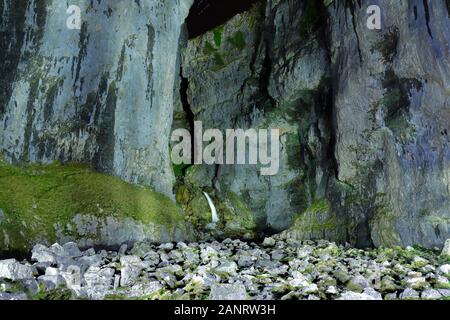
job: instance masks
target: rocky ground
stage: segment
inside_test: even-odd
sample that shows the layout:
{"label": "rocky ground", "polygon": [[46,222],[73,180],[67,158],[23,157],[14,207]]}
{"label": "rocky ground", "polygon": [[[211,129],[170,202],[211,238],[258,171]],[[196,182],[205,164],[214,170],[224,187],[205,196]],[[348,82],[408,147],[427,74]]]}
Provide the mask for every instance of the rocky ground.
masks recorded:
{"label": "rocky ground", "polygon": [[31,262],[12,259],[0,261],[0,300],[41,299],[255,299],[309,300],[328,299],[351,300],[412,299],[448,299],[450,295],[450,240],[441,252],[416,247],[400,248],[382,248],[371,250],[361,250],[324,241],[313,242],[309,241],[303,242],[278,237],[266,238],[261,245],[228,239],[222,242],[196,243],[170,243],[159,245],[139,243],[130,250],[124,244],[118,252],[92,249],[81,251],[75,243],[55,244],[49,247],[37,245],[33,248]]}

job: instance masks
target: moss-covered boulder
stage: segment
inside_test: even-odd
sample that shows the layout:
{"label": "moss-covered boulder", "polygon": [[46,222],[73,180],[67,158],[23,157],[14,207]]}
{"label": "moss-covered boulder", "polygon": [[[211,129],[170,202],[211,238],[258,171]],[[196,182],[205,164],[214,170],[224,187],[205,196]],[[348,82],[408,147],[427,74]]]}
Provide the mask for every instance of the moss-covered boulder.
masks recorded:
{"label": "moss-covered boulder", "polygon": [[310,207],[300,214],[297,217],[292,227],[282,233],[283,237],[301,240],[337,239],[344,242],[345,232],[343,232],[345,225],[337,216],[332,209],[330,202],[324,199],[319,199],[314,201]]}
{"label": "moss-covered boulder", "polygon": [[30,165],[19,167],[0,162],[0,251],[26,251],[35,243],[46,243],[76,241],[83,246],[100,245],[113,246],[129,242],[149,240],[157,242],[185,240],[193,236],[180,208],[167,197],[148,188],[129,184],[115,177],[99,173],[83,165],[74,164],[66,165],[55,164],[49,165]]}

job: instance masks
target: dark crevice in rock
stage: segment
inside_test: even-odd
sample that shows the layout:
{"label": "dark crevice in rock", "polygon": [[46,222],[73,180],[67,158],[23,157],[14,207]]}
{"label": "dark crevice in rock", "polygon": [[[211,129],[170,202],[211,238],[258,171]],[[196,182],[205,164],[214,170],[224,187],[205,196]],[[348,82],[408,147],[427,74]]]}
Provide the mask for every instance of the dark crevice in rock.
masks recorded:
{"label": "dark crevice in rock", "polygon": [[[99,89],[95,97],[94,108],[94,122],[102,121],[98,125],[97,143],[103,146],[96,155],[94,159],[98,169],[107,172],[112,172],[114,155],[114,134],[113,130],[115,123],[115,113],[117,102],[117,91],[115,81],[114,81],[108,85],[108,80],[109,74],[104,74],[100,82]],[[101,110],[102,103],[102,99],[106,94],[106,101],[104,110]],[[92,114],[88,117],[91,118]]]}
{"label": "dark crevice in rock", "polygon": [[[30,86],[26,110],[26,123],[24,133],[24,141],[20,159],[13,159],[22,162],[29,161],[29,152],[31,141],[33,134],[33,123],[34,125],[36,111],[35,106],[35,101],[38,94],[38,90],[40,89],[40,83],[41,79],[38,74],[33,74],[30,80]],[[24,59],[36,59],[38,58],[31,56],[38,51],[38,46],[44,34],[44,30],[47,17],[47,12],[45,3],[41,1],[37,1],[33,9],[35,14],[36,24],[37,28],[35,32],[32,33],[30,41],[32,41],[32,52],[26,52]]]}
{"label": "dark crevice in rock", "polygon": [[[14,10],[9,10],[8,14],[1,17],[0,26],[1,30],[0,35],[0,58],[2,62],[0,65],[0,72],[1,76],[0,81],[0,117],[5,111],[5,107],[10,99],[12,92],[12,85],[17,73],[17,68],[20,58],[20,51],[23,44],[25,32],[24,30],[25,14],[28,3],[27,1],[19,1],[14,4]],[[0,2],[0,12],[4,12],[4,5],[6,5],[6,1]]]}
{"label": "dark crevice in rock", "polygon": [[154,45],[155,39],[155,32],[154,27],[149,24],[148,26],[147,24],[147,54],[146,58],[147,70],[147,76],[148,82],[146,94],[148,100],[152,101],[151,96],[154,95],[153,86],[153,82],[151,81],[153,72],[153,50],[152,46]]}
{"label": "dark crevice in rock", "polygon": [[[261,37],[261,41],[263,46],[265,50],[264,55],[264,59],[262,65],[262,69],[259,80],[259,87],[261,94],[262,100],[265,102],[264,107],[264,111],[267,112],[271,110],[276,106],[276,102],[270,94],[269,91],[269,85],[270,77],[272,70],[272,59],[271,55],[272,51],[272,47],[273,23],[273,18],[267,19],[267,12],[264,18],[266,22],[270,22],[262,32]],[[258,49],[258,53],[261,54],[261,53]],[[254,57],[255,62],[257,57]]]}
{"label": "dark crevice in rock", "polygon": [[428,0],[423,0],[423,4],[425,12],[426,21],[427,27],[428,32],[431,38],[433,39],[433,37],[430,25],[430,13],[429,9]]}
{"label": "dark crevice in rock", "polygon": [[[360,41],[359,34],[357,30],[356,16],[354,15],[356,14],[355,9],[355,4],[352,0],[348,0],[346,4],[350,10],[352,17],[352,23],[354,32],[356,37],[357,47],[360,63],[362,63],[363,62],[361,49],[360,45]],[[360,6],[360,2],[358,1],[359,6]]]}
{"label": "dark crevice in rock", "polygon": [[326,49],[328,70],[329,73],[322,83],[320,88],[321,92],[320,94],[321,100],[320,104],[322,107],[321,112],[323,112],[323,117],[329,136],[328,141],[322,141],[324,148],[324,156],[325,168],[327,171],[329,177],[338,178],[338,162],[336,158],[336,141],[337,131],[334,106],[334,102],[335,90],[331,74],[332,59],[331,44],[332,43],[331,34],[328,29],[328,25],[330,20],[329,12],[322,1],[321,4],[322,21],[324,21],[324,26],[320,31],[320,44]]}
{"label": "dark crevice in rock", "polygon": [[[87,47],[89,40],[90,36],[88,33],[87,27],[87,23],[85,22],[84,21],[81,27],[79,45],[79,54],[77,58],[77,62],[76,73],[74,82],[73,86],[74,88],[74,92],[77,88],[77,82],[79,82],[80,78],[80,74],[82,61],[87,54]],[[82,83],[80,83],[80,87],[78,88],[81,92],[82,88]]]}
{"label": "dark crevice in rock", "polygon": [[226,0],[228,1],[220,0],[196,0],[190,11],[187,21],[187,26],[189,34],[189,38],[193,38],[201,35],[228,21],[230,19],[237,14],[247,11],[256,3],[262,0]]}
{"label": "dark crevice in rock", "polygon": [[183,110],[186,116],[186,119],[189,125],[189,130],[191,133],[191,163],[194,163],[194,154],[195,156],[194,149],[195,144],[194,133],[194,126],[195,116],[193,111],[189,102],[188,92],[189,86],[189,82],[188,78],[184,77],[183,74],[182,68],[180,68],[180,77],[181,81],[180,86],[180,96],[182,104]]}

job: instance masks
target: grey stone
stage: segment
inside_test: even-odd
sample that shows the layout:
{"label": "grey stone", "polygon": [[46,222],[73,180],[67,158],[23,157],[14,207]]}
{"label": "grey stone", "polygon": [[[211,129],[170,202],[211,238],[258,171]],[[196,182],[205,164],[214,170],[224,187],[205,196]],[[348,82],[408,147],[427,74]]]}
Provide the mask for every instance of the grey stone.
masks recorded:
{"label": "grey stone", "polygon": [[247,293],[244,285],[240,284],[215,284],[211,286],[211,291],[209,296],[209,300],[247,300]]}
{"label": "grey stone", "polygon": [[174,246],[173,243],[164,243],[166,244],[161,244],[158,248],[162,250],[167,251],[173,250]]}
{"label": "grey stone", "polygon": [[363,292],[365,288],[370,287],[370,284],[366,278],[360,275],[358,275],[350,279],[349,283],[347,285],[347,289],[348,289],[355,292],[359,292],[359,293]]}
{"label": "grey stone", "polygon": [[128,245],[126,244],[122,244],[119,249],[118,254],[121,255],[125,255],[128,249]]}
{"label": "grey stone", "polygon": [[144,260],[149,262],[152,265],[157,265],[160,261],[160,256],[157,252],[153,251],[149,251],[145,253],[143,257],[144,257]]}
{"label": "grey stone", "polygon": [[428,282],[426,281],[425,277],[411,277],[407,279],[406,278],[406,282],[409,287],[416,290],[423,290],[429,287],[430,286]]}
{"label": "grey stone", "polygon": [[397,290],[397,286],[393,278],[389,276],[382,277],[380,287],[381,291],[386,292],[390,292],[395,291]]}
{"label": "grey stone", "polygon": [[66,286],[66,281],[61,275],[57,274],[55,275],[43,275],[38,277],[37,280],[40,285],[43,285],[46,290],[53,290],[58,288],[62,286]]}
{"label": "grey stone", "polygon": [[369,287],[366,287],[363,292],[365,294],[372,297],[374,301],[375,300],[383,300],[382,297],[382,295],[374,289]]}
{"label": "grey stone", "polygon": [[0,300],[7,300],[11,301],[16,300],[21,300],[21,301],[25,300],[29,300],[26,294],[24,293],[4,293],[0,292]]}
{"label": "grey stone", "polygon": [[33,272],[31,266],[24,265],[13,259],[6,260],[0,261],[0,278],[2,278],[14,281],[21,280],[29,279],[33,278]]}
{"label": "grey stone", "polygon": [[47,247],[43,245],[38,244],[33,247],[32,252],[32,258],[31,256],[32,261],[36,261],[40,263],[44,263],[55,264],[56,262],[56,257],[54,253],[50,251]]}
{"label": "grey stone", "polygon": [[239,267],[248,267],[255,264],[255,262],[257,259],[257,258],[250,255],[240,255],[238,258],[237,263]]}
{"label": "grey stone", "polygon": [[76,290],[76,289],[80,289],[82,282],[82,272],[81,268],[77,265],[70,265],[64,270],[59,273],[64,279],[68,288]]}
{"label": "grey stone", "polygon": [[450,275],[450,264],[445,264],[447,265],[443,265],[439,267],[439,272],[440,272],[445,275]]}
{"label": "grey stone", "polygon": [[143,268],[142,260],[137,256],[123,256],[119,259],[122,266],[121,270],[121,274],[120,285],[123,287],[131,286],[135,283],[141,272]]}
{"label": "grey stone", "polygon": [[412,299],[419,299],[420,295],[419,294],[416,290],[410,288],[406,288],[400,295],[400,299],[405,299],[403,300]]}
{"label": "grey stone", "polygon": [[94,266],[88,269],[84,275],[84,279],[85,289],[88,295],[92,299],[103,299],[106,295],[111,293],[114,283],[114,278],[115,270],[111,268],[101,268]]}
{"label": "grey stone", "polygon": [[75,258],[81,257],[82,255],[82,253],[79,248],[77,244],[73,242],[68,242],[63,245],[64,252],[69,256]]}
{"label": "grey stone", "polygon": [[450,256],[450,239],[447,239],[444,244],[444,246],[442,250],[441,255],[446,256]]}
{"label": "grey stone", "polygon": [[280,250],[275,250],[273,251],[272,251],[271,255],[272,259],[277,261],[282,260],[285,256],[284,252]]}
{"label": "grey stone", "polygon": [[275,246],[276,242],[276,240],[270,237],[266,237],[263,242],[262,245],[266,247],[271,247]]}
{"label": "grey stone", "polygon": [[390,293],[386,294],[384,299],[387,300],[395,300],[399,299],[397,297],[397,293]]}
{"label": "grey stone", "polygon": [[93,254],[95,255],[84,256],[80,257],[77,261],[77,263],[85,268],[87,267],[94,266],[100,266],[103,262],[103,257],[102,259],[101,255]]}
{"label": "grey stone", "polygon": [[421,298],[424,299],[430,300],[434,300],[442,298],[442,296],[439,292],[439,291],[433,289],[429,289],[424,291],[421,293]]}
{"label": "grey stone", "polygon": [[442,296],[442,297],[446,298],[450,297],[450,289],[436,289]]}
{"label": "grey stone", "polygon": [[96,252],[94,248],[90,248],[88,249],[83,252],[83,256],[88,257],[95,256]]}
{"label": "grey stone", "polygon": [[379,296],[375,297],[366,293],[358,293],[350,291],[345,291],[347,292],[342,293],[340,297],[335,300],[381,300],[381,298]]}
{"label": "grey stone", "polygon": [[163,287],[160,282],[156,281],[151,281],[153,282],[144,283],[140,283],[136,284],[131,288],[130,293],[130,297],[141,297],[150,296],[156,293],[163,288]]}
{"label": "grey stone", "polygon": [[23,286],[23,288],[32,294],[35,294],[39,292],[39,287],[38,282],[34,279],[29,279],[27,280],[23,280],[20,282]]}
{"label": "grey stone", "polygon": [[236,275],[238,268],[237,264],[234,262],[226,261],[222,261],[219,266],[215,269],[215,271],[221,274]]}

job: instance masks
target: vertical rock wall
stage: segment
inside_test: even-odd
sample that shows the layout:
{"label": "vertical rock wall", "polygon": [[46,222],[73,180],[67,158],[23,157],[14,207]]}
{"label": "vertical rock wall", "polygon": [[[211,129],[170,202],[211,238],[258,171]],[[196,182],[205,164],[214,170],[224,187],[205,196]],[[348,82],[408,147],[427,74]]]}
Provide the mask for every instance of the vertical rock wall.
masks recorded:
{"label": "vertical rock wall", "polygon": [[[320,21],[309,22],[307,15],[312,11],[320,19],[319,6],[301,1],[267,1],[254,6],[252,10],[236,16],[227,23],[197,38],[190,40],[183,54],[183,75],[188,83],[187,93],[189,106],[195,120],[202,121],[204,128],[232,129],[263,128],[274,128],[281,129],[280,169],[278,174],[271,176],[261,176],[259,166],[239,165],[196,166],[188,172],[187,181],[202,188],[212,188],[217,202],[231,203],[235,215],[240,216],[249,211],[254,213],[256,225],[258,230],[280,231],[290,226],[295,218],[318,197],[323,196],[328,177],[326,160],[330,139],[330,124],[328,96],[324,84],[329,73],[329,64]],[[192,204],[198,204],[194,197]]]}
{"label": "vertical rock wall", "polygon": [[70,30],[66,25],[68,3],[63,1],[26,0],[18,1],[2,0],[2,33],[2,61],[3,80],[0,114],[0,146],[6,159],[16,163],[26,161],[47,163],[55,160],[85,162],[92,163],[103,171],[117,175],[128,181],[152,186],[159,191],[171,196],[173,180],[168,144],[172,121],[174,84],[177,77],[176,65],[181,27],[189,11],[192,0],[163,1],[153,0],[129,1],[78,1],[81,11],[81,30]]}
{"label": "vertical rock wall", "polygon": [[[265,1],[261,6],[233,19],[221,27],[189,42],[183,57],[183,73],[188,82],[189,104],[195,118],[214,128],[280,128],[284,131],[280,173],[273,177],[260,177],[256,167],[203,166],[190,169],[187,179],[202,188],[212,188],[216,193],[216,201],[226,201],[230,190],[254,213],[260,226],[281,230],[295,222],[289,234],[303,239],[324,237],[364,246],[424,244],[429,247],[441,245],[450,234],[448,166],[449,81],[450,71],[449,37],[450,23],[448,1],[334,1],[326,10],[320,1]],[[371,30],[366,26],[369,5],[380,5],[382,16],[382,30]],[[228,41],[214,44],[217,38],[230,39],[239,31],[247,43],[237,52]],[[250,21],[258,21],[254,29],[247,27]]]}
{"label": "vertical rock wall", "polygon": [[[336,154],[338,179],[354,187],[359,195],[360,211],[354,218],[359,220],[360,240],[368,244],[410,244],[420,243],[431,247],[442,244],[450,235],[449,186],[449,149],[448,126],[450,119],[450,20],[447,2],[443,0],[433,1],[376,1],[338,2],[330,8],[330,24],[334,98],[334,109],[336,120]],[[373,31],[366,27],[367,7],[377,3],[382,9],[382,29]]]}
{"label": "vertical rock wall", "polygon": [[[227,235],[255,237],[254,231],[281,231],[291,226],[289,233],[301,239],[326,238],[363,246],[424,244],[429,247],[441,245],[450,235],[449,127],[450,79],[450,16],[448,0],[334,1],[327,7],[319,0],[267,0],[201,36],[186,42],[182,27],[193,0],[79,1],[82,13],[81,31],[66,28],[67,3],[62,1],[26,0],[19,1],[3,0],[0,4],[1,85],[0,90],[0,149],[6,159],[14,163],[31,162],[76,161],[91,163],[103,171],[114,174],[130,182],[152,186],[159,191],[171,196],[174,183],[169,153],[169,142],[171,126],[192,129],[193,120],[201,120],[205,128],[277,128],[281,129],[280,172],[272,177],[260,176],[258,166],[200,165],[182,169],[178,181],[177,198],[191,218],[209,222],[209,209],[202,193],[206,191],[212,196],[224,224],[221,229]],[[368,5],[379,5],[382,13],[382,30],[369,30],[366,25]]]}

